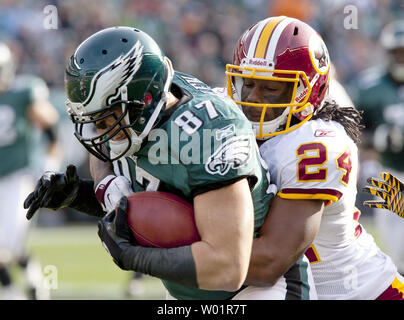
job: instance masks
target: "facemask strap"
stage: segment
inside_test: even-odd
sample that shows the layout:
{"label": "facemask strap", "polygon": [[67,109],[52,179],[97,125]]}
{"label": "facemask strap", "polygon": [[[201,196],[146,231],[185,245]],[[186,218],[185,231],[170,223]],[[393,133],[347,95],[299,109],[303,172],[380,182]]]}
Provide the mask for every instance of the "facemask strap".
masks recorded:
{"label": "facemask strap", "polygon": [[[121,86],[121,100],[124,101],[128,101],[128,93],[127,86],[123,86],[122,88]],[[136,139],[138,138],[136,133],[135,132],[132,128],[128,128],[126,129],[130,132],[131,140]],[[125,123],[128,124],[130,123],[129,112],[130,111],[127,111],[124,117]],[[121,103],[122,113],[125,113],[125,108],[127,108],[125,105],[125,103]]]}
{"label": "facemask strap", "polygon": [[243,78],[239,77],[233,77],[234,81],[232,84],[234,87],[234,93],[233,91],[234,99],[240,101],[241,101],[241,94],[243,83]]}
{"label": "facemask strap", "polygon": [[170,60],[166,57],[165,56],[164,61],[164,62],[167,68],[167,79],[164,86],[162,95],[160,100],[157,106],[151,116],[149,120],[144,129],[140,135],[135,138],[139,139],[141,142],[147,136],[154,125],[161,111],[161,110],[167,101],[169,91],[172,81],[174,73],[174,71]]}
{"label": "facemask strap", "polygon": [[[289,114],[290,110],[290,107],[286,107],[286,108],[281,115],[274,119],[270,121],[263,122],[262,127],[263,134],[272,133],[276,132],[276,130],[287,122],[287,118]],[[260,122],[250,121],[252,124],[256,135],[260,135]],[[262,139],[264,140],[268,138],[268,137],[264,138],[259,138],[257,139]]]}
{"label": "facemask strap", "polygon": [[[121,101],[128,101],[127,86],[122,86],[120,89],[121,97]],[[130,123],[129,118],[129,112],[126,112],[125,116],[124,117],[125,123],[128,124]],[[125,113],[125,107],[126,109],[125,102],[122,102],[121,105],[122,113]]]}

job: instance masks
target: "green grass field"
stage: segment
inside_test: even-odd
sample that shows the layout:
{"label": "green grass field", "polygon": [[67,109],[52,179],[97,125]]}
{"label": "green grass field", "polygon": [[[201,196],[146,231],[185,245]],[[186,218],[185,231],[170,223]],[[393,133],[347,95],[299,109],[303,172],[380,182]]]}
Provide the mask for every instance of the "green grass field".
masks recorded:
{"label": "green grass field", "polygon": [[[115,264],[102,246],[97,234],[97,225],[77,226],[46,228],[36,228],[31,230],[28,241],[31,254],[40,262],[45,276],[52,274],[52,277],[56,278],[56,282],[52,282],[51,299],[135,299],[126,295],[127,287],[133,273],[128,271],[122,271]],[[165,293],[164,288],[159,279],[144,276],[141,280],[144,285],[144,293],[137,299],[165,299]]]}
{"label": "green grass field", "polygon": [[[120,270],[115,264],[102,246],[97,234],[97,225],[74,225],[72,226],[56,227],[50,228],[38,227],[31,230],[28,240],[30,251],[33,257],[40,261],[45,277],[49,274],[47,267],[57,271],[56,278],[57,288],[51,290],[51,299],[76,299],[80,300],[107,299],[136,299],[126,294],[129,281],[134,273]],[[137,299],[153,300],[158,299],[165,299],[165,290],[159,279],[145,276],[141,280],[145,290]],[[371,234],[375,234],[373,225],[369,219],[361,219],[361,222]]]}

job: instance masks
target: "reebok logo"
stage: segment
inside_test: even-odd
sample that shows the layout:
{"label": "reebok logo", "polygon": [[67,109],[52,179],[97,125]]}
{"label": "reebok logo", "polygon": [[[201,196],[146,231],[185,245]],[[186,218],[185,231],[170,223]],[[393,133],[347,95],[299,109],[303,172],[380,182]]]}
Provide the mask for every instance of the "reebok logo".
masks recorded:
{"label": "reebok logo", "polygon": [[315,137],[334,137],[336,136],[336,132],[334,130],[326,129],[317,129],[314,134]]}

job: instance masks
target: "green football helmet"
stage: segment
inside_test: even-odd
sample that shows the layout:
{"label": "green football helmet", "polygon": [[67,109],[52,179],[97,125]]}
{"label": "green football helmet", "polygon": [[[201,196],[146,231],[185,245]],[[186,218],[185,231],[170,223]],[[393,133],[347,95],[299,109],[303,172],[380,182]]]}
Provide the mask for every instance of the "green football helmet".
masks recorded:
{"label": "green football helmet", "polygon": [[[130,27],[112,27],[100,31],[91,36],[78,46],[67,65],[65,76],[65,87],[67,95],[66,109],[75,125],[75,135],[88,151],[103,161],[113,161],[123,156],[129,156],[139,150],[144,139],[158,123],[166,106],[167,96],[171,85],[174,72],[170,60],[166,57],[157,44],[150,36],[138,29]],[[95,123],[112,116],[116,119],[114,124],[101,134],[96,133]],[[113,137],[123,132],[126,138],[113,140]],[[122,114],[117,116],[114,108],[121,108]]]}

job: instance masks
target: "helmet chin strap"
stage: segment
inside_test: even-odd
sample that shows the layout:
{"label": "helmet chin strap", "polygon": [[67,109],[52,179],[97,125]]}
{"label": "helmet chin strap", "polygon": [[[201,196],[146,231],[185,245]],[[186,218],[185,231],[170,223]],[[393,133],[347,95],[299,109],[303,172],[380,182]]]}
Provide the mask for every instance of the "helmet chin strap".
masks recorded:
{"label": "helmet chin strap", "polygon": [[[286,123],[289,112],[290,107],[287,107],[281,115],[274,119],[270,121],[263,122],[262,129],[262,133],[264,134],[276,132],[278,128]],[[255,134],[258,135],[260,134],[260,122],[250,121],[253,127]],[[257,138],[257,139],[261,140],[265,140],[271,137],[265,137],[263,138]]]}
{"label": "helmet chin strap", "polygon": [[[173,79],[174,71],[170,60],[165,56],[164,61],[167,71],[167,79],[164,85],[163,92],[161,98],[141,134],[137,135],[135,131],[131,128],[126,129],[129,131],[130,139],[126,139],[119,141],[110,141],[111,152],[114,157],[122,154],[122,156],[130,156],[134,153],[140,150],[143,141],[153,127],[163,107],[166,103],[168,98],[169,90]],[[121,90],[121,94],[122,100],[126,101],[127,97],[127,88],[123,86]],[[129,114],[126,114],[124,119],[126,123],[129,123]],[[127,152],[123,152],[128,148],[128,143],[131,143],[130,147]],[[124,106],[122,103],[122,109],[124,112]]]}
{"label": "helmet chin strap", "polygon": [[[291,107],[287,107],[282,114],[278,117],[270,121],[263,122],[262,130],[263,134],[275,132],[278,128],[286,123],[290,108]],[[241,90],[243,82],[241,78],[235,77],[235,81],[232,85],[234,86],[233,94],[234,100],[241,101]],[[250,121],[253,127],[255,134],[258,135],[260,134],[260,122]],[[266,140],[271,137],[266,137],[264,138],[256,138],[259,140]],[[244,111],[241,105],[237,104],[241,111]]]}

